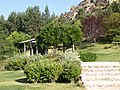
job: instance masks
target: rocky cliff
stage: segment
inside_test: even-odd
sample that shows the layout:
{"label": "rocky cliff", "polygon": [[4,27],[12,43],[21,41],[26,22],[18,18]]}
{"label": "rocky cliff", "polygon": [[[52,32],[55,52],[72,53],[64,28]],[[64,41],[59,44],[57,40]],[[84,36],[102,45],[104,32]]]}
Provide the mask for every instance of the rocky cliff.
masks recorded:
{"label": "rocky cliff", "polygon": [[72,20],[75,18],[78,13],[78,12],[81,8],[84,9],[85,13],[91,13],[97,11],[95,10],[99,8],[104,9],[108,6],[114,1],[118,1],[116,0],[85,0],[81,2],[76,6],[72,6],[70,10],[70,12],[69,12],[64,15],[67,19]]}

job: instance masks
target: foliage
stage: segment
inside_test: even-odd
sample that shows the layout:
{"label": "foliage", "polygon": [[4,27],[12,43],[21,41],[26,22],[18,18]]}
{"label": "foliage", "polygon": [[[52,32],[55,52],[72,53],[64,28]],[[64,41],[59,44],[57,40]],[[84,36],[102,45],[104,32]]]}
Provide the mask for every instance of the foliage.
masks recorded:
{"label": "foliage", "polygon": [[80,57],[81,61],[85,62],[89,62],[96,61],[97,57],[96,53],[90,52],[80,52],[79,55],[80,53]]}
{"label": "foliage", "polygon": [[113,38],[113,42],[120,42],[120,36],[117,36],[117,35]]}
{"label": "foliage", "polygon": [[106,37],[107,39],[112,41],[115,40],[116,37],[120,36],[120,13],[112,13],[112,14],[105,18],[104,23],[107,30],[107,34]]}
{"label": "foliage", "polygon": [[7,70],[23,70],[26,64],[33,62],[40,61],[40,60],[46,58],[40,55],[29,56],[17,55],[12,57],[8,59],[7,60],[7,61],[5,66]]}
{"label": "foliage", "polygon": [[75,18],[77,19],[75,20],[80,20],[80,21],[84,20],[87,15],[85,14],[85,10],[82,8],[81,7],[78,11],[78,12]]}
{"label": "foliage", "polygon": [[13,44],[13,45],[17,46],[19,43],[20,42],[31,38],[30,37],[28,34],[25,34],[21,32],[20,33],[16,31],[14,31],[14,32],[10,34],[7,38],[7,40]]}
{"label": "foliage", "polygon": [[16,31],[18,31],[17,20],[17,13],[15,12],[11,12],[11,13],[8,18],[7,24],[7,28],[9,33]]}
{"label": "foliage", "polygon": [[6,62],[4,61],[0,61],[0,71],[4,71],[5,70],[5,66]]}
{"label": "foliage", "polygon": [[0,60],[3,60],[9,57],[13,54],[15,49],[8,40],[6,40],[7,35],[3,29],[1,32],[0,30]]}
{"label": "foliage", "polygon": [[106,12],[110,15],[110,14],[115,13],[120,13],[120,1],[118,2],[113,2],[108,8]]}
{"label": "foliage", "polygon": [[63,65],[63,71],[59,77],[58,80],[58,82],[62,82],[66,83],[70,82],[81,74],[81,71],[80,62],[68,61],[66,62],[64,62]]}
{"label": "foliage", "polygon": [[30,35],[26,34],[22,32],[19,32],[15,31],[11,33],[6,39],[8,41],[11,46],[11,47],[5,47],[9,49],[10,48],[12,49],[14,53],[17,52],[18,52],[18,48],[20,48],[20,43],[19,45],[20,42],[25,40],[30,39]]}
{"label": "foliage", "polygon": [[77,46],[76,48],[79,50],[84,49],[89,47],[93,47],[94,46],[94,42],[93,44],[90,42],[83,40],[85,41],[80,42],[82,43],[77,43],[76,47]]}
{"label": "foliage", "polygon": [[[68,83],[70,84],[62,83],[64,84],[58,83],[49,83],[41,84],[43,83],[35,84],[30,84],[26,81],[25,77],[25,73],[24,75],[23,71],[3,71],[1,72],[0,73],[0,79],[1,77],[0,82],[0,89],[3,90],[85,90],[85,88],[83,87],[79,87],[74,84]],[[9,86],[8,84],[9,82]]]}
{"label": "foliage", "polygon": [[54,51],[56,52],[52,51],[54,52],[49,53],[46,55],[44,56],[47,58],[55,61],[59,61],[63,60],[63,56],[64,54],[60,51]]}
{"label": "foliage", "polygon": [[120,13],[112,13],[112,14],[106,17],[104,22],[106,26],[107,29],[114,29],[119,27],[120,25],[120,21],[119,23],[120,19]]}
{"label": "foliage", "polygon": [[29,82],[35,82],[33,83],[38,82],[44,83],[49,82],[55,82],[53,81],[57,80],[63,69],[62,68],[62,64],[61,66],[60,62],[56,62],[48,60],[43,60],[45,61],[41,61],[33,63],[28,64],[25,68],[24,72],[26,75]]}
{"label": "foliage", "polygon": [[48,53],[48,55],[43,56],[45,57],[52,60],[57,61],[79,61],[80,60],[78,54],[78,53],[70,51],[67,51],[64,53],[60,51],[56,51],[54,52]]}
{"label": "foliage", "polygon": [[63,44],[63,46],[67,46],[68,47],[77,42],[80,42],[82,39],[82,33],[79,25],[80,25],[79,21],[75,23],[72,25],[69,24],[65,25],[62,24],[56,21],[54,22],[53,22],[45,26],[42,30],[36,37],[36,38],[38,45],[40,45],[42,48],[46,46],[53,45],[55,48],[58,47],[58,44]]}
{"label": "foliage", "polygon": [[8,59],[6,66],[5,65],[6,70],[23,70],[25,66],[28,62],[27,59],[23,58],[16,58],[12,57],[12,59],[11,57],[9,61]]}
{"label": "foliage", "polygon": [[60,62],[56,62],[52,60],[45,59],[37,62],[31,63],[30,63],[25,66],[24,73],[26,74],[28,81],[34,83],[32,82],[36,83],[35,82],[41,83],[52,82],[58,81],[59,82],[69,82],[76,77],[79,76],[81,71],[80,64],[76,62],[68,62],[70,61],[61,63]]}
{"label": "foliage", "polygon": [[91,42],[96,42],[97,39],[101,37],[104,37],[106,33],[103,22],[103,20],[102,16],[97,16],[94,15],[90,16],[84,19],[83,24],[82,22],[83,27],[83,31],[85,39]]}
{"label": "foliage", "polygon": [[25,20],[24,18],[25,22],[24,21],[25,28],[25,32],[32,36],[33,37],[40,31],[41,25],[41,17],[42,19],[41,13],[38,6],[34,6],[36,7],[28,7],[25,13]]}
{"label": "foliage", "polygon": [[64,59],[62,60],[73,61],[80,61],[80,60],[77,53],[76,52],[72,52],[68,51],[69,52],[65,52],[64,55]]}
{"label": "foliage", "polygon": [[6,23],[7,23],[2,15],[1,17],[0,15],[0,60],[3,60],[11,56],[12,56],[13,52],[14,54],[14,49],[10,42],[7,40],[6,40],[8,33]]}
{"label": "foliage", "polygon": [[81,25],[80,21],[77,21],[75,22],[71,25],[69,25],[63,29],[62,28],[63,34],[62,32],[61,38],[60,38],[64,46],[65,45],[69,45],[67,46],[75,44],[77,42],[81,42],[82,40],[83,33],[82,33],[81,29]]}
{"label": "foliage", "polygon": [[42,26],[46,26],[45,25],[50,23],[52,21],[51,19],[51,17],[54,21],[55,15],[54,16],[50,16],[50,12],[48,6],[46,6],[44,12],[42,12]]}
{"label": "foliage", "polygon": [[41,14],[39,10],[39,7],[37,6],[33,7],[28,7],[26,11],[21,13],[11,12],[11,13],[8,18],[8,29],[10,33],[14,32],[15,31],[20,32],[20,31],[28,34],[32,36],[32,37],[39,32],[41,23],[40,21],[41,19]]}
{"label": "foliage", "polygon": [[49,11],[48,6],[46,6],[45,11],[46,12],[41,12],[38,6],[33,6],[35,7],[28,7],[26,11],[24,12],[15,13],[17,12],[11,12],[11,13],[8,18],[7,23],[7,28],[9,32],[10,33],[14,32],[14,31],[27,33],[29,35],[33,38],[33,36],[34,38],[36,34],[40,31],[43,26],[45,26],[45,25],[53,20],[54,20],[55,16],[55,15],[50,16],[50,12]]}

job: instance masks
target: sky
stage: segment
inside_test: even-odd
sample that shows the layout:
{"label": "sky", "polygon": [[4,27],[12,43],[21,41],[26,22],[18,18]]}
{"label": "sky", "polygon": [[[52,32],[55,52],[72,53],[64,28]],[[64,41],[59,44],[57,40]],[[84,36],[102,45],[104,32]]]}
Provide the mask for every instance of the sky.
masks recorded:
{"label": "sky", "polygon": [[2,15],[7,19],[11,12],[13,11],[17,12],[21,12],[25,11],[30,5],[30,7],[34,7],[35,5],[39,6],[40,10],[40,11],[44,11],[46,5],[48,5],[48,7],[51,13],[53,12],[57,15],[61,15],[59,14],[70,11],[70,7],[74,5],[78,5],[82,0],[0,0],[0,15]]}

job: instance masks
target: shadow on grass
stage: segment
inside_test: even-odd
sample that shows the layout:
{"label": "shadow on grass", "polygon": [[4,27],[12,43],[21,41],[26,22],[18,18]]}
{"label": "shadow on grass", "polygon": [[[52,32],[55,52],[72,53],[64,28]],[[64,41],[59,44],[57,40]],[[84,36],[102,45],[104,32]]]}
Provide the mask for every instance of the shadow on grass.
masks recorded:
{"label": "shadow on grass", "polygon": [[17,82],[22,83],[29,83],[27,80],[27,78],[23,78],[21,79],[14,80]]}

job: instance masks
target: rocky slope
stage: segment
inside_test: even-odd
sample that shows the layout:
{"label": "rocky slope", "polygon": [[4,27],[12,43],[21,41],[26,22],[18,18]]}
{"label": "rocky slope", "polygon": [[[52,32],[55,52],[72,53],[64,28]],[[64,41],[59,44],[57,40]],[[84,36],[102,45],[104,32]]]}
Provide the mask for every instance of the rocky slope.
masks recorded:
{"label": "rocky slope", "polygon": [[70,12],[66,13],[64,16],[69,20],[74,20],[74,19],[78,13],[78,12],[82,7],[84,9],[85,13],[89,13],[97,11],[95,10],[99,8],[100,8],[104,9],[108,6],[114,1],[118,1],[116,0],[85,0],[81,2],[76,6],[72,6],[70,10]]}

